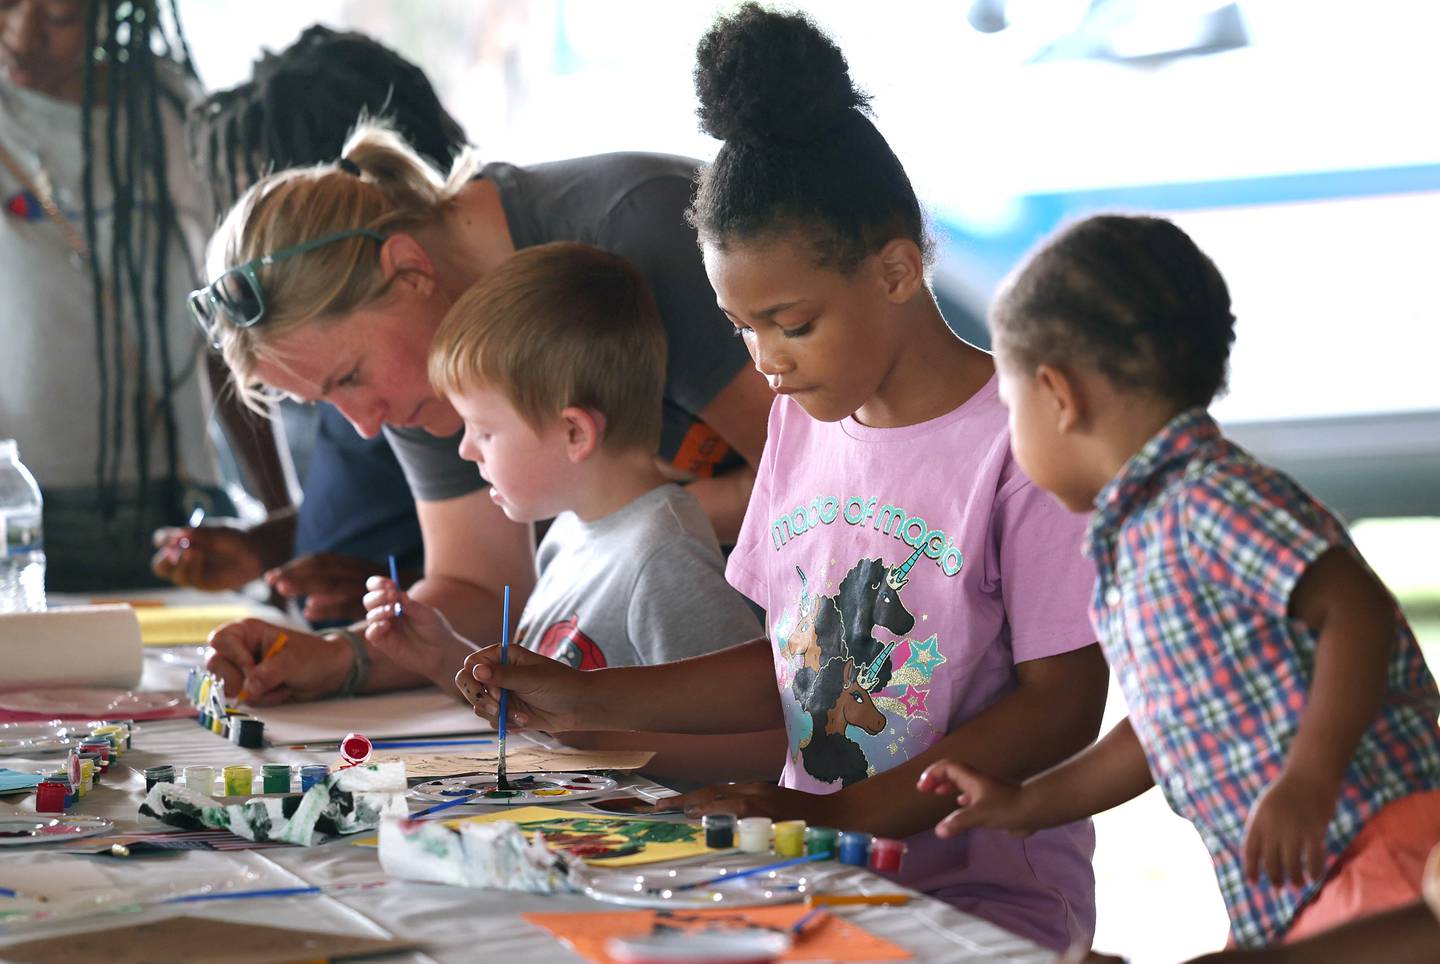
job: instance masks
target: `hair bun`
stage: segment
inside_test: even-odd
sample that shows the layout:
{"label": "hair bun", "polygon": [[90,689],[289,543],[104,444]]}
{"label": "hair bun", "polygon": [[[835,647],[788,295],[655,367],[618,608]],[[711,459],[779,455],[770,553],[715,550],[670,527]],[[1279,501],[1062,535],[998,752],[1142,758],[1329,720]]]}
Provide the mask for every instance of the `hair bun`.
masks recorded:
{"label": "hair bun", "polygon": [[725,141],[802,143],[831,131],[855,110],[866,110],[870,99],[851,82],[847,61],[838,46],[805,15],[770,12],[753,3],[747,3],[732,16],[719,19],[699,42],[694,74],[701,130]]}

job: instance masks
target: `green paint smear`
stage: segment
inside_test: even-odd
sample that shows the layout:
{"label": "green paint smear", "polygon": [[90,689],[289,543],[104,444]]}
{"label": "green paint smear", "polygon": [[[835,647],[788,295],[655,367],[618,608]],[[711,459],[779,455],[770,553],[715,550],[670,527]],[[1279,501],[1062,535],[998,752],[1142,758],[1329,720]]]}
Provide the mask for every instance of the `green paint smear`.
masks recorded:
{"label": "green paint smear", "polygon": [[562,832],[582,834],[603,834],[619,836],[634,844],[688,843],[700,838],[701,828],[683,823],[672,823],[649,820],[631,820],[613,817],[590,818],[586,817],[556,818],[539,821],[528,821],[520,825],[523,831]]}
{"label": "green paint smear", "polygon": [[506,798],[510,798],[518,795],[522,791],[514,790],[494,789],[484,792],[485,797],[493,799]]}

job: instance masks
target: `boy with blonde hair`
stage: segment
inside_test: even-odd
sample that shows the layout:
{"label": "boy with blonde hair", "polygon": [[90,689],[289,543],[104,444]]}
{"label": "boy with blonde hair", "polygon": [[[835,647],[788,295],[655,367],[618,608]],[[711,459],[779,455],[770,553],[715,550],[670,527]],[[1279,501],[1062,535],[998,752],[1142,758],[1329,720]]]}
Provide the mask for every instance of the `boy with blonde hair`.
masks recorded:
{"label": "boy with blonde hair", "polygon": [[[579,669],[667,662],[720,649],[759,635],[758,621],[743,600],[725,581],[723,559],[711,524],[694,497],[662,475],[654,459],[659,446],[667,341],[652,292],[638,270],[619,256],[583,244],[565,242],[526,247],[466,292],[447,313],[431,344],[429,375],[465,422],[459,454],[478,465],[498,506],[515,522],[553,520],[536,555],[538,580],[521,615],[516,638],[527,647]],[[400,594],[389,580],[374,579],[366,603],[377,646],[462,643],[438,611]],[[396,600],[403,604],[403,619],[391,613]]]}

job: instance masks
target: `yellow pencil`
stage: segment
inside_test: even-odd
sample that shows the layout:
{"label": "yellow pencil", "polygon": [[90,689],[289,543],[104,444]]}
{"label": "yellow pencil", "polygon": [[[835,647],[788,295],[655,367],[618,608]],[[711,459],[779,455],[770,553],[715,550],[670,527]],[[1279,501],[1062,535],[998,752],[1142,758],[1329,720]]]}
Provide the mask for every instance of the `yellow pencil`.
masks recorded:
{"label": "yellow pencil", "polygon": [[[269,660],[278,654],[283,648],[288,641],[288,637],[286,633],[281,631],[264,655],[261,661]],[[244,702],[247,697],[246,690],[242,687],[236,698],[237,702]]]}
{"label": "yellow pencil", "polygon": [[899,893],[893,893],[862,895],[851,895],[818,893],[810,896],[807,903],[811,906],[861,905],[906,905],[910,899],[910,895]]}

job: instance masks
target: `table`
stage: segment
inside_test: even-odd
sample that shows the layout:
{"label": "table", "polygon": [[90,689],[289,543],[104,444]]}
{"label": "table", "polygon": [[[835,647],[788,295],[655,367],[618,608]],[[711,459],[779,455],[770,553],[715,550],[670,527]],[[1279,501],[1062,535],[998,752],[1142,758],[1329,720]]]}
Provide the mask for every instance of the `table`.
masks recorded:
{"label": "table", "polygon": [[[299,928],[393,937],[422,942],[422,950],[373,959],[389,961],[474,961],[482,948],[487,958],[571,964],[581,959],[518,915],[528,912],[573,912],[617,909],[578,896],[534,895],[392,881],[379,887],[312,896],[262,899],[184,906],[183,913]],[[65,875],[98,876],[123,888],[191,887],[209,881],[246,881],[246,887],[353,885],[382,878],[376,850],[353,845],[344,838],[318,846],[231,852],[185,851],[176,856],[111,860],[58,852],[54,846],[18,847],[0,851],[0,887],[20,888]],[[251,764],[258,773],[263,762],[335,762],[334,750],[240,749],[186,719],[138,724],[132,748],[71,812],[105,816],[115,821],[117,832],[161,827],[136,811],[144,795],[143,768],[160,764],[197,765]],[[938,901],[919,896],[906,907],[836,907],[836,913],[913,952],[918,961],[983,961],[1050,962],[1054,956],[1028,941]],[[182,689],[186,670],[201,658],[202,650],[190,647],[147,651],[144,689]],[[815,866],[825,890],[843,892],[895,892],[897,885],[857,868],[828,863]],[[172,908],[61,924],[0,938],[0,959],[7,944],[54,934],[159,918],[177,912]],[[8,757],[2,763],[18,770],[53,765],[54,760]],[[33,796],[5,798],[11,810],[33,811]],[[487,812],[490,808],[463,807],[457,813]],[[584,811],[582,802],[568,807]]]}

